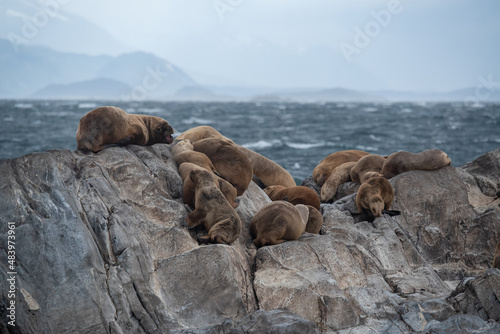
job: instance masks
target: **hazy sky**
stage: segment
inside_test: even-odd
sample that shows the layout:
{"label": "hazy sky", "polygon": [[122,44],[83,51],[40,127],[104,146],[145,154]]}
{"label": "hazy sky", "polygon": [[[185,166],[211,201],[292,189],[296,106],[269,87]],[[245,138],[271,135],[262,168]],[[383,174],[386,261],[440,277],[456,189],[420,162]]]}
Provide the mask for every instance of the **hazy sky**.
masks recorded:
{"label": "hazy sky", "polygon": [[[122,44],[125,51],[143,50],[154,53],[178,65],[202,83],[235,84],[275,87],[342,87],[373,90],[392,89],[398,90],[445,91],[476,85],[479,77],[493,76],[494,81],[500,82],[500,0],[413,0],[351,0],[347,1],[321,0],[107,0],[53,0],[67,3],[60,8],[78,15],[105,29]],[[86,36],[75,36],[75,42]]]}

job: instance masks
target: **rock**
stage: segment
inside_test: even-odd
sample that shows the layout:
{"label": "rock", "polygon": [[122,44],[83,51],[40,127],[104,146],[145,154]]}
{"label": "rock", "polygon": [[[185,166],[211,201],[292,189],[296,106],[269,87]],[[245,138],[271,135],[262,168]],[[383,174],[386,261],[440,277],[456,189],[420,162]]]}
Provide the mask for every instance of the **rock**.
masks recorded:
{"label": "rock", "polygon": [[394,208],[403,212],[400,216],[371,217],[357,212],[355,201],[356,187],[348,183],[338,192],[341,198],[330,204],[322,204],[324,224],[320,235],[305,233],[298,240],[256,249],[249,231],[250,221],[257,211],[270,200],[254,182],[240,198],[237,210],[243,224],[242,234],[232,245],[199,245],[196,236],[207,231],[187,229],[184,220],[190,208],[182,203],[182,182],[168,145],[159,144],[151,146],[112,147],[95,154],[56,150],[0,161],[0,248],[0,317],[7,320],[9,297],[8,221],[15,223],[16,328],[0,321],[1,333],[225,333],[278,333],[455,332],[499,332],[500,269],[489,269],[496,245],[500,239],[500,209],[496,198],[500,150],[494,151],[460,168],[447,167],[436,171],[414,171],[401,174],[391,180],[395,193]]}
{"label": "rock", "polygon": [[481,275],[475,278],[464,279],[451,294],[448,300],[457,312],[478,316],[484,320],[492,320],[500,322],[500,270],[495,268],[491,268]]}
{"label": "rock", "polygon": [[229,318],[220,325],[195,329],[183,330],[173,333],[176,334],[260,334],[264,333],[269,334],[315,334],[319,332],[314,323],[310,322],[295,314],[285,309],[277,309],[269,311],[259,310],[247,316],[240,321],[236,323]]}
{"label": "rock", "polygon": [[451,334],[455,333],[472,334],[495,334],[500,332],[500,324],[492,322],[487,322],[476,316],[466,315],[456,315],[442,322],[431,322],[424,328],[424,333],[428,334],[439,333],[447,333]]}
{"label": "rock", "polygon": [[500,197],[500,149],[489,152],[470,162],[460,168],[471,175],[484,195],[491,197]]}

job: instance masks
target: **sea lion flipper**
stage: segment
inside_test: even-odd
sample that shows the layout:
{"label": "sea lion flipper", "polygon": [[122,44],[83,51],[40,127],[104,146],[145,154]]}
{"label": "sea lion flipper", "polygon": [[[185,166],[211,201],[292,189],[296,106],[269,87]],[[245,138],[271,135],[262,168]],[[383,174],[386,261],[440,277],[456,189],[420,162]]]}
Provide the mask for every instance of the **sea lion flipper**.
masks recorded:
{"label": "sea lion flipper", "polygon": [[386,214],[390,216],[396,216],[401,214],[401,211],[397,210],[384,210],[386,209],[382,210],[382,213]]}

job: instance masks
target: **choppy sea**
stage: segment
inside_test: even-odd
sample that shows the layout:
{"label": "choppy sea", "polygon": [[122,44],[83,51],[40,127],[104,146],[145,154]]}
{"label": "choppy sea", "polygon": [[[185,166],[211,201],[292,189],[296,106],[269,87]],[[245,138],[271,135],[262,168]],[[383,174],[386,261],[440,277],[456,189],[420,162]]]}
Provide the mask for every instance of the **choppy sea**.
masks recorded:
{"label": "choppy sea", "polygon": [[154,115],[168,120],[177,133],[201,125],[210,125],[237,143],[264,155],[280,164],[290,172],[298,182],[311,175],[313,168],[326,156],[339,150],[356,149],[384,155],[403,150],[413,152],[436,148],[446,151],[451,158],[453,166],[460,166],[487,152],[500,147],[500,103],[473,105],[462,103],[332,103],[246,102],[131,102],[39,101],[0,100],[0,159],[8,159],[31,153],[54,149],[76,149],[75,135],[79,120],[87,112],[101,105],[115,105],[131,113]]}

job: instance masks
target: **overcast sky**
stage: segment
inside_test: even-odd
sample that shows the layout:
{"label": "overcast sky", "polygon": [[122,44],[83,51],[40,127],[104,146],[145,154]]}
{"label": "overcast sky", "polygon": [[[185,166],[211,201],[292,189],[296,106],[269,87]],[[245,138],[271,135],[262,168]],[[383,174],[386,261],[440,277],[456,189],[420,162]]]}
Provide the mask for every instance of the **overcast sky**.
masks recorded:
{"label": "overcast sky", "polygon": [[[202,83],[233,84],[275,87],[342,87],[373,90],[392,89],[396,90],[445,91],[476,85],[479,77],[493,76],[494,81],[500,81],[500,1],[496,0],[400,0],[348,0],[344,1],[324,0],[52,0],[68,3],[60,6],[65,11],[72,12],[105,29],[129,51],[141,50],[154,53],[178,65]],[[76,43],[86,36],[75,36]],[[99,48],[88,52],[99,53]]]}

